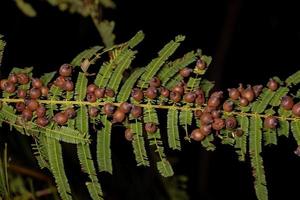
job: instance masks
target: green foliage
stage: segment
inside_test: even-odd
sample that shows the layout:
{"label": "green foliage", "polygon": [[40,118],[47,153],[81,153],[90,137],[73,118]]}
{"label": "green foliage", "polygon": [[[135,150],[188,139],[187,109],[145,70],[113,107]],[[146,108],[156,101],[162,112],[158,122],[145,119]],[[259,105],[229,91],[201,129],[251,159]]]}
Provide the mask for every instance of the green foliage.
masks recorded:
{"label": "green foliage", "polygon": [[259,99],[255,102],[253,103],[252,110],[253,112],[260,113],[264,112],[267,107],[271,101],[275,94],[275,92],[270,90],[271,89],[264,89],[262,93],[259,97]]}
{"label": "green foliage", "polygon": [[142,75],[138,83],[138,86],[142,88],[147,88],[152,77],[154,77],[161,67],[166,61],[175,51],[179,46],[180,44],[180,42],[184,41],[185,37],[180,35],[175,38],[176,39],[171,41],[167,44],[159,51],[158,56],[158,57],[154,59],[145,67],[145,71]]}
{"label": "green foliage", "polygon": [[250,118],[250,124],[249,149],[251,161],[251,165],[253,169],[252,173],[255,179],[254,184],[258,200],[267,200],[268,198],[268,194],[266,184],[265,175],[262,158],[260,154],[262,152],[262,148],[261,144],[262,140],[262,121],[260,117],[254,116]]}
{"label": "green foliage", "polygon": [[[212,57],[202,55],[201,51],[192,51],[173,61],[169,61],[169,57],[174,53],[184,39],[184,36],[178,36],[159,51],[158,57],[154,59],[145,67],[129,71],[128,77],[125,72],[129,69],[138,52],[132,49],[144,39],[144,32],[139,32],[128,42],[104,48],[96,46],[82,52],[70,63],[75,69],[81,66],[82,72],[78,73],[74,91],[68,92],[52,84],[48,97],[43,97],[37,100],[46,106],[48,119],[53,118],[57,112],[61,112],[71,107],[76,110],[76,118],[68,120],[68,124],[60,125],[51,120],[49,125],[42,127],[36,124],[36,116],[34,112],[34,118],[26,123],[15,110],[14,103],[24,101],[20,99],[14,99],[16,93],[10,94],[6,92],[2,92],[0,115],[0,122],[5,122],[16,129],[21,133],[34,137],[33,151],[41,168],[48,168],[53,174],[62,199],[71,199],[71,190],[64,169],[61,142],[75,144],[77,148],[77,154],[82,170],[87,175],[86,186],[92,199],[103,199],[103,193],[97,177],[97,171],[112,173],[111,131],[114,124],[112,117],[101,111],[97,117],[89,117],[88,107],[94,106],[100,109],[109,101],[117,107],[124,101],[143,108],[142,116],[136,119],[129,117],[124,120],[123,125],[131,130],[133,134],[132,144],[137,166],[150,167],[152,159],[159,173],[165,177],[172,176],[174,172],[170,163],[167,158],[164,142],[168,142],[168,148],[174,150],[181,150],[180,134],[181,126],[186,131],[185,139],[190,141],[190,128],[196,126],[201,127],[201,121],[192,113],[196,110],[206,111],[207,101],[214,83],[203,78],[206,69],[200,70],[195,67],[190,78],[183,78],[179,73],[182,68],[191,66],[199,58],[209,65]],[[238,101],[232,101],[235,105],[233,112],[221,112],[221,118],[225,119],[229,116],[235,117],[238,122],[237,128],[233,129],[228,128],[208,134],[201,142],[202,146],[209,151],[215,150],[215,140],[220,139],[222,144],[228,144],[234,147],[240,160],[244,162],[249,154],[255,180],[254,184],[256,193],[259,200],[267,199],[267,191],[262,156],[261,158],[262,145],[276,145],[278,136],[288,136],[290,128],[298,144],[300,144],[300,122],[298,117],[280,107],[281,98],[286,95],[294,95],[296,90],[291,86],[298,84],[298,72],[287,79],[286,84],[277,79],[281,85],[276,91],[264,88],[262,92],[248,107],[240,108]],[[162,85],[170,90],[177,84],[182,81],[186,82],[185,93],[194,91],[199,88],[205,93],[206,98],[204,104],[200,106],[182,100],[178,103],[174,103],[167,98],[160,96],[156,99],[151,99],[144,97],[139,103],[130,97],[132,89],[138,87],[144,90],[149,85],[149,81],[155,76],[160,78]],[[87,85],[91,81],[101,88],[111,88],[117,96],[99,99],[93,103],[86,101]],[[273,114],[279,120],[279,126],[274,129],[263,128],[263,120]],[[167,109],[167,133],[161,133],[161,117],[158,117],[158,109]],[[93,159],[90,142],[90,135],[96,131],[96,160]],[[41,77],[43,84],[48,85],[57,76],[55,72],[50,72]],[[32,68],[13,68],[12,73],[27,73],[31,77]],[[154,123],[158,129],[153,133],[145,131],[145,123]],[[88,73],[89,66],[95,64],[99,65],[98,73],[94,76]],[[31,85],[31,80],[28,84],[22,85],[17,84],[17,88],[30,89]],[[103,58],[110,57],[106,62],[99,58],[106,54]],[[242,136],[237,134],[240,128],[243,132]],[[97,160],[97,167],[93,164]]]}
{"label": "green foliage", "polygon": [[144,71],[144,68],[137,68],[132,72],[130,77],[126,80],[119,91],[121,91],[118,93],[117,100],[118,102],[122,102],[127,101],[131,93],[131,90],[134,86],[136,82],[140,76]]}
{"label": "green foliage", "polygon": [[181,150],[180,140],[179,136],[178,123],[178,110],[174,109],[170,109],[169,108],[167,117],[168,139],[168,143],[170,148],[174,150]]}
{"label": "green foliage", "polygon": [[241,130],[243,131],[243,135],[240,137],[236,137],[235,140],[236,143],[235,144],[236,153],[238,154],[238,157],[240,161],[245,161],[245,157],[247,152],[247,148],[249,127],[249,118],[246,116],[238,116],[237,119],[240,125]]}
{"label": "green foliage", "polygon": [[90,60],[91,59],[94,57],[97,57],[98,54],[97,53],[104,48],[101,46],[95,46],[88,49],[87,49],[78,54],[71,62],[71,65],[76,66],[81,66],[81,63],[86,59]]}
{"label": "green foliage", "polygon": [[133,149],[135,155],[136,163],[137,161],[137,166],[150,166],[150,164],[148,160],[147,152],[146,151],[145,144],[143,136],[143,132],[142,123],[136,120],[135,122],[130,124],[130,127],[132,131],[134,134],[132,143]]}
{"label": "green foliage", "polygon": [[96,27],[102,38],[103,42],[107,48],[112,47],[114,45],[115,35],[114,36],[113,32],[115,25],[114,21],[109,21],[105,20],[98,23],[96,23]]}
{"label": "green foliage", "polygon": [[56,182],[58,191],[59,191],[60,195],[63,200],[70,200],[72,199],[71,195],[71,191],[66,174],[65,174],[62,151],[61,144],[56,140],[52,138],[48,137],[47,138],[47,148],[48,156],[51,172],[52,172]]}
{"label": "green foliage", "polygon": [[181,58],[179,58],[174,61],[166,63],[159,72],[158,75],[161,81],[163,86],[166,86],[166,83],[173,79],[171,78],[176,75],[179,71],[180,70],[189,65],[195,61],[197,57],[197,54],[192,51],[187,53]]}
{"label": "green foliage", "polygon": [[112,125],[110,121],[107,118],[107,116],[101,116],[101,121],[103,125],[103,127],[98,131],[97,136],[97,159],[98,167],[100,172],[107,172],[111,174],[112,174],[112,170],[111,151],[110,147],[111,135],[111,129]]}
{"label": "green foliage", "polygon": [[288,86],[295,85],[299,84],[300,82],[300,70],[296,72],[292,75],[287,78],[286,81],[285,81]]}
{"label": "green foliage", "polygon": [[4,49],[6,44],[4,40],[3,41],[3,37],[0,33],[0,68],[1,66],[3,55]]}
{"label": "green foliage", "polygon": [[298,145],[300,145],[300,120],[296,120],[296,121],[291,122],[291,128],[293,135],[293,136],[295,139]]}
{"label": "green foliage", "polygon": [[118,91],[119,86],[121,82],[124,71],[130,67],[132,61],[135,57],[133,56],[138,52],[135,52],[131,50],[126,50],[124,53],[124,55],[119,63],[120,63],[118,66],[111,75],[108,85],[108,88],[112,89],[114,91]]}

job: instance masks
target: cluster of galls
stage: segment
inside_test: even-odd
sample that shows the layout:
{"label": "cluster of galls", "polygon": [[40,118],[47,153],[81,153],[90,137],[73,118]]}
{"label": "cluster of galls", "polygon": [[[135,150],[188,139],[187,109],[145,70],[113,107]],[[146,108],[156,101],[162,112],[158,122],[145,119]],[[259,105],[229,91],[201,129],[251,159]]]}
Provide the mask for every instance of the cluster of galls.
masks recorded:
{"label": "cluster of galls", "polygon": [[[237,123],[238,125],[236,118],[232,116],[225,118],[222,115],[222,110],[221,112],[223,94],[224,93],[219,91],[212,93],[207,102],[207,106],[205,107],[203,111],[199,110],[196,110],[194,114],[197,120],[199,120],[200,126],[200,128],[194,129],[191,134],[191,138],[196,141],[202,141],[206,136],[210,134],[214,131],[218,133],[223,129],[225,128],[231,131],[233,131],[236,136],[241,136],[243,132],[239,129],[237,129]],[[233,110],[233,102],[229,101],[225,101],[223,104],[223,109],[225,108],[227,113]]]}
{"label": "cluster of galls", "polygon": [[[241,129],[237,128],[238,124],[236,118],[229,113],[234,110],[234,106],[246,107],[252,102],[261,94],[263,87],[262,85],[256,85],[254,86],[248,85],[245,89],[241,83],[238,88],[232,88],[228,89],[228,96],[229,98],[222,103],[223,93],[221,92],[214,92],[209,98],[206,106],[203,111],[199,110],[195,110],[195,117],[200,120],[200,128],[193,130],[191,134],[191,138],[197,141],[203,140],[206,136],[214,131],[218,133],[221,129],[225,129],[224,128],[233,132],[234,136],[241,136],[243,133]],[[286,110],[291,110],[294,116],[300,117],[300,102],[295,104],[293,98],[290,96],[284,96],[281,100],[281,107]],[[278,117],[270,115],[264,118],[264,127],[268,129],[273,129],[277,128],[278,124]],[[276,91],[279,87],[279,83],[275,79],[270,79],[266,87],[272,91]],[[222,113],[225,113],[225,115],[221,116]]]}
{"label": "cluster of galls", "polygon": [[[49,87],[43,83],[40,79],[36,78],[30,78],[27,74],[23,73],[16,73],[8,75],[10,76],[6,79],[1,79],[1,89],[6,92],[10,94],[10,96],[14,96],[20,99],[24,99],[24,101],[16,102],[15,107],[16,111],[21,114],[22,120],[26,122],[30,121],[34,118],[35,122],[40,126],[44,127],[49,124],[50,120],[47,116],[46,111],[47,111],[44,105],[38,102],[39,99],[47,99],[49,91]],[[54,82],[55,85],[66,91],[70,91],[74,90],[74,85],[71,79],[72,72],[72,68],[69,64],[65,64],[60,67],[59,74],[60,75]],[[60,125],[65,125],[69,118],[74,118],[77,112],[71,107],[63,111],[59,112],[54,115],[53,120]],[[22,85],[26,85],[30,83],[31,80],[31,84],[28,90],[22,89],[28,87],[21,87]]]}

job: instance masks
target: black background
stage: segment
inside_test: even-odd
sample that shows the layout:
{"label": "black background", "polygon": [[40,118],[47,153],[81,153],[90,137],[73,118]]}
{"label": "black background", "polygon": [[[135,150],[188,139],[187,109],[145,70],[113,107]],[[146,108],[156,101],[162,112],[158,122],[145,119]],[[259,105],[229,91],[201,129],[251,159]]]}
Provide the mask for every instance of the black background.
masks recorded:
{"label": "black background", "polygon": [[[269,78],[276,75],[283,79],[299,69],[300,21],[299,7],[295,1],[279,1],[213,0],[199,1],[187,0],[183,1],[159,0],[144,1],[132,0],[116,0],[117,9],[113,11],[104,11],[104,18],[116,20],[116,27],[117,43],[124,42],[132,36],[139,30],[144,30],[147,39],[139,46],[139,52],[135,66],[143,66],[155,56],[157,51],[167,42],[179,33],[188,36],[180,49],[178,55],[193,49],[201,48],[205,54],[213,56],[213,62],[208,71],[207,78],[216,81],[218,90],[230,87],[235,87],[241,82],[245,84],[265,84]],[[6,75],[12,67],[34,66],[36,74],[55,70],[61,64],[70,61],[78,52],[94,45],[100,44],[100,38],[90,19],[79,16],[61,12],[42,1],[31,1],[38,12],[38,17],[34,18],[25,17],[16,7],[12,0],[1,0],[0,5],[0,33],[4,35],[7,43],[4,60],[1,70],[2,74]],[[213,153],[204,151],[199,144],[185,145],[185,151],[174,155],[180,160],[175,172],[179,174],[186,174],[189,178],[188,192],[192,199],[216,200],[223,199],[247,199],[251,200],[256,198],[252,184],[251,170],[248,164],[238,162],[232,148],[221,146]],[[107,176],[101,177],[109,183],[104,186],[108,199],[159,199],[160,189],[157,176],[149,170],[135,168],[129,145],[123,141],[118,142],[116,136],[114,144],[114,163],[116,167],[113,178]],[[295,141],[280,138],[278,146],[264,148],[265,166],[270,200],[279,199],[298,199],[298,184],[300,177],[300,160],[292,153],[296,146]],[[82,180],[71,172],[70,182]],[[129,149],[126,154],[122,148]],[[162,200],[168,198],[161,195]]]}

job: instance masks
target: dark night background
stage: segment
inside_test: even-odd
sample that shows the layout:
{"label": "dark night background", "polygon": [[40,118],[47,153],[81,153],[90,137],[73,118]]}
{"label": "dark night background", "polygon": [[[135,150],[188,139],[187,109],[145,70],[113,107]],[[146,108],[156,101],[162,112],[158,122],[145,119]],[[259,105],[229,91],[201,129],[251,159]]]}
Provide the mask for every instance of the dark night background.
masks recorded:
{"label": "dark night background", "polygon": [[[111,11],[104,11],[104,18],[116,20],[116,29],[117,43],[124,42],[140,29],[146,33],[146,40],[138,47],[139,52],[135,66],[143,66],[155,56],[157,51],[167,42],[179,33],[187,36],[177,55],[200,47],[205,54],[213,56],[213,62],[208,71],[207,78],[216,81],[218,90],[230,87],[237,87],[238,83],[265,84],[269,78],[276,75],[283,79],[300,68],[299,54],[300,50],[300,16],[299,7],[295,1],[283,1],[209,0],[187,0],[183,1],[161,0],[142,1],[136,0],[115,0],[118,9]],[[7,74],[11,67],[34,66],[37,73],[53,71],[61,64],[69,61],[78,53],[84,49],[100,43],[100,38],[90,19],[79,16],[61,12],[42,1],[31,1],[38,12],[38,17],[34,18],[25,17],[16,7],[12,0],[0,0],[0,33],[4,35],[7,42],[7,47],[1,70],[2,74]],[[186,145],[183,152],[170,154],[180,159],[175,169],[178,174],[184,174],[189,176],[188,192],[192,200],[196,199],[209,200],[233,199],[240,200],[256,200],[252,182],[251,170],[248,163],[239,163],[233,150],[225,146],[219,146],[215,152],[207,152],[201,148],[199,144]],[[141,199],[150,200],[167,198],[163,196],[159,198],[160,186],[157,175],[153,174],[152,170],[135,168],[130,145],[117,136],[114,140],[113,146],[115,173],[114,177],[106,176],[102,177],[107,183],[103,186],[110,199]],[[270,200],[291,199],[298,199],[300,159],[293,154],[296,144],[292,139],[279,138],[279,146],[265,147],[263,153]],[[78,182],[82,178],[69,172],[71,184]],[[18,142],[13,143],[11,138],[0,136],[10,141],[12,148],[17,147]],[[13,133],[14,138],[24,138]],[[17,153],[22,158],[22,151]]]}

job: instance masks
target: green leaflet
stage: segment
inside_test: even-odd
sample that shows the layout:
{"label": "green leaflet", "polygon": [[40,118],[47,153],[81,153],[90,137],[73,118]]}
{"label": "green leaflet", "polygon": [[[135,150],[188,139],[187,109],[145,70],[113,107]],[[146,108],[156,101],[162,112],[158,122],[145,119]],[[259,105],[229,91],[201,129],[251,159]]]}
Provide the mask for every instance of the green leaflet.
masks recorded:
{"label": "green leaflet", "polygon": [[119,86],[121,82],[123,74],[124,71],[130,67],[132,60],[136,57],[134,56],[137,52],[136,51],[128,50],[124,52],[124,56],[122,61],[120,62],[118,66],[111,75],[108,85],[108,88],[112,89],[114,91],[118,91]]}
{"label": "green leaflet", "polygon": [[35,137],[35,142],[32,146],[33,153],[38,162],[38,164],[41,169],[46,168],[50,169],[48,158],[47,143],[47,138],[43,135],[39,135]]}
{"label": "green leaflet", "polygon": [[57,72],[55,70],[54,72],[44,73],[46,74],[42,75],[40,79],[45,86],[53,79]]}
{"label": "green leaflet", "polygon": [[201,77],[197,78],[190,77],[187,83],[187,87],[189,91],[193,91],[194,89],[199,87],[201,79]]}
{"label": "green leaflet", "polygon": [[101,36],[102,40],[105,45],[106,48],[109,48],[113,46],[114,44],[115,37],[116,37],[114,33],[113,32],[115,26],[115,22],[113,21],[103,20],[103,21],[95,23],[97,29]]}
{"label": "green leaflet", "polygon": [[300,98],[300,89],[298,89],[295,96],[296,98]]}
{"label": "green leaflet", "polygon": [[266,185],[265,174],[264,170],[262,157],[260,155],[261,151],[262,153],[262,148],[261,144],[262,140],[262,122],[261,118],[257,116],[254,116],[250,118],[250,124],[249,149],[251,161],[251,165],[253,169],[253,175],[255,179],[254,184],[256,193],[258,200],[267,200],[268,198],[268,193]]}
{"label": "green leaflet", "polygon": [[264,139],[265,143],[264,141],[264,145],[277,145],[277,138],[276,131],[268,129],[269,130],[267,130],[263,133]]}
{"label": "green leaflet", "polygon": [[[102,190],[98,180],[96,171],[91,153],[90,148],[88,144],[78,144],[77,147],[77,154],[82,168],[85,173],[87,173],[91,182],[86,182],[86,185],[88,189],[89,193],[93,200],[103,200],[102,195],[103,196]],[[82,134],[80,135],[88,135],[89,137],[89,128],[88,119],[89,121],[88,114],[88,110],[86,106],[83,105],[79,107],[77,111],[77,115],[75,119],[75,126],[77,130]],[[75,89],[76,94],[75,99],[79,101],[83,101],[85,97],[88,81],[84,73],[80,72],[78,76],[76,84]]]}
{"label": "green leaflet", "polygon": [[118,93],[117,100],[118,102],[122,102],[127,101],[130,96],[132,89],[134,86],[137,80],[144,71],[144,68],[137,68],[137,69],[133,71],[129,77],[122,86]]}
{"label": "green leaflet", "polygon": [[193,112],[191,110],[185,109],[187,110],[181,110],[179,116],[179,124],[185,129],[186,135],[187,137],[188,133],[188,125],[190,126],[192,123],[193,116]]}
{"label": "green leaflet", "polygon": [[37,14],[35,10],[31,5],[31,4],[28,3],[23,0],[15,0],[15,2],[17,6],[23,13],[24,14],[29,17],[35,17]]}
{"label": "green leaflet", "polygon": [[84,73],[80,72],[79,72],[75,87],[75,91],[76,95],[75,96],[75,100],[79,101],[83,101],[86,95],[87,85],[88,84],[88,80],[85,75]]}
{"label": "green leaflet", "polygon": [[[144,122],[147,123],[154,123],[158,125],[159,123],[156,110],[153,108],[149,106],[149,108],[144,108],[144,114],[143,112]],[[150,104],[149,102],[148,104]]]}
{"label": "green leaflet", "polygon": [[56,185],[57,183],[57,188],[61,198],[64,200],[72,200],[71,193],[71,191],[66,174],[65,173],[64,167],[62,150],[59,141],[49,137],[47,137],[47,143],[46,141],[47,147],[48,155],[50,167],[52,173],[55,179]]}
{"label": "green leaflet", "polygon": [[292,75],[287,78],[286,81],[285,81],[288,86],[294,85],[298,85],[296,84],[300,83],[300,70],[298,71]]}
{"label": "green leaflet", "polygon": [[125,51],[125,47],[122,51],[121,49],[120,52],[116,55],[117,56],[113,58],[108,62],[104,62],[102,66],[101,66],[94,82],[98,87],[105,88],[107,85],[111,75],[114,69],[114,68],[118,67],[118,61],[123,60],[119,57],[124,56],[123,51]]}
{"label": "green leaflet", "polygon": [[89,129],[88,118],[89,120],[88,115],[88,110],[86,106],[82,106],[78,108],[77,115],[75,119],[76,130],[77,128],[78,130],[81,134],[87,135],[85,134],[89,135]]}
{"label": "green leaflet", "polygon": [[92,182],[86,182],[86,185],[90,194],[90,195],[94,200],[98,199],[99,200],[103,200],[103,195],[101,187],[98,180],[96,170],[94,165],[93,160],[90,149],[89,145],[85,144],[78,144],[77,147],[77,151],[78,157],[80,161],[81,166],[84,172],[88,174],[91,181]]}
{"label": "green leaflet", "polygon": [[157,162],[156,165],[157,163],[157,168],[160,173],[163,177],[169,177],[174,175],[174,172],[170,163],[165,159],[162,160]]}
{"label": "green leaflet", "polygon": [[[149,144],[151,147],[152,145],[155,150],[155,152],[157,152],[159,157],[159,161],[157,161],[157,166],[158,170],[162,176],[166,177],[174,175],[173,174],[173,172],[171,164],[166,160],[166,156],[164,152],[163,142],[162,142],[159,127],[155,133],[147,133]],[[144,122],[146,123],[150,122],[154,123],[158,125],[158,119],[156,111],[154,108],[145,108],[144,111]]]}
{"label": "green leaflet", "polygon": [[289,135],[289,122],[284,120],[279,120],[279,128],[277,130],[278,136],[282,136],[282,135],[286,137],[290,136]]}
{"label": "green leaflet", "polygon": [[259,97],[259,99],[255,102],[253,103],[252,110],[253,112],[260,113],[264,112],[267,107],[274,96],[275,94],[275,92],[274,92],[269,89],[264,89],[262,93]]}
{"label": "green leaflet", "polygon": [[196,59],[197,54],[193,53],[195,52],[193,51],[186,53],[183,57],[179,58],[172,62],[170,62],[164,65],[158,73],[158,75],[157,75],[161,81],[162,85],[165,86],[168,81],[172,80],[172,77],[175,75],[182,69],[195,61]]}
{"label": "green leaflet", "polygon": [[74,144],[80,144],[89,143],[89,135],[83,134],[82,134],[78,131],[68,127],[63,126],[61,127],[56,127],[53,129],[46,128],[42,128],[38,129],[41,133],[43,133],[48,137],[61,141]]}
{"label": "green leaflet", "polygon": [[202,79],[200,83],[200,87],[203,91],[206,97],[208,97],[211,90],[214,86],[215,85],[214,82],[210,81],[209,81],[206,79]]}
{"label": "green leaflet", "polygon": [[145,36],[143,32],[144,31],[138,31],[135,35],[135,36],[130,39],[127,43],[130,48],[134,48],[136,46],[143,40]]}
{"label": "green leaflet", "polygon": [[78,54],[71,62],[71,65],[76,66],[81,66],[82,61],[86,59],[90,59],[94,56],[96,56],[98,52],[102,49],[104,48],[101,46],[95,46],[88,49],[87,49]]}
{"label": "green leaflet", "polygon": [[16,116],[15,111],[13,107],[6,104],[3,104],[1,111],[3,114],[4,119],[5,119],[13,124],[16,123],[17,119],[17,114]]}
{"label": "green leaflet", "polygon": [[179,83],[183,80],[183,77],[179,74],[177,74],[165,84],[165,87],[169,90],[170,90]]}
{"label": "green leaflet", "polygon": [[174,150],[181,150],[180,140],[178,126],[178,110],[174,109],[169,109],[168,112],[167,117],[168,139],[168,143],[170,148]]}
{"label": "green leaflet", "polygon": [[[49,92],[48,99],[51,101],[55,100],[59,100],[59,98],[63,91],[61,89],[54,85],[52,85]],[[57,110],[58,108],[59,107],[55,104],[46,104],[46,105],[48,109],[47,113],[48,117],[53,117],[54,115],[54,110]]]}
{"label": "green leaflet", "polygon": [[149,82],[156,74],[161,67],[165,62],[175,51],[179,46],[180,44],[185,38],[185,37],[180,35],[175,38],[175,41],[172,40],[161,49],[158,54],[158,57],[154,59],[145,67],[145,71],[142,75],[138,83],[138,86],[142,88],[144,88],[148,87],[149,83]]}
{"label": "green leaflet", "polygon": [[103,127],[97,134],[97,161],[100,173],[104,171],[109,173],[112,174],[112,168],[111,153],[110,144],[111,136],[110,138],[111,130],[111,122],[107,120],[107,116],[105,115],[106,116],[101,116],[101,121],[103,125]]}
{"label": "green leaflet", "polygon": [[5,40],[4,42],[3,37],[0,33],[0,68],[1,66],[3,55],[4,49],[6,45]]}
{"label": "green leaflet", "polygon": [[143,136],[143,130],[142,123],[137,121],[135,123],[131,123],[130,126],[131,129],[134,134],[132,144],[135,156],[136,162],[137,162],[137,166],[150,166],[150,162],[149,164],[147,153],[145,148],[145,144]]}
{"label": "green leaflet", "polygon": [[247,141],[249,129],[249,120],[247,116],[237,116],[237,119],[241,129],[242,129],[243,133],[244,134],[240,137],[235,137],[236,142],[235,145],[236,153],[238,154],[240,162],[241,161],[245,161],[245,156],[247,152]]}
{"label": "green leaflet", "polygon": [[290,90],[286,87],[281,87],[277,89],[271,101],[270,100],[270,105],[275,106],[279,106],[281,102],[281,98],[286,95],[289,91]]}
{"label": "green leaflet", "polygon": [[213,134],[209,134],[209,135],[205,137],[205,139],[201,141],[202,146],[208,151],[214,151],[216,148],[216,146],[211,142],[215,140],[214,139]]}
{"label": "green leaflet", "polygon": [[300,145],[300,120],[294,120],[296,121],[292,121],[291,124],[291,128],[293,136],[295,139],[298,145]]}

